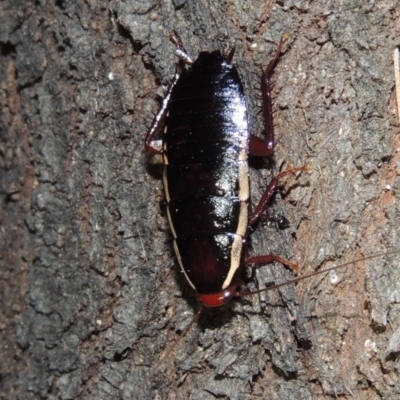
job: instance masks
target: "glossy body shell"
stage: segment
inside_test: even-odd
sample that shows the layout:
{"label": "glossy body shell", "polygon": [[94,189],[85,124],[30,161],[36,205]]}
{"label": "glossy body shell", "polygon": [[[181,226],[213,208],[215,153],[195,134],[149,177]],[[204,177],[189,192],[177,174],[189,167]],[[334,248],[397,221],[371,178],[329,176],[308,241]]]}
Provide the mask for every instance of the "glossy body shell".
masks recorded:
{"label": "glossy body shell", "polygon": [[164,166],[163,180],[167,204],[168,219],[174,239],[174,248],[181,268],[191,286],[201,295],[220,294],[226,289],[236,285],[237,278],[244,263],[245,241],[248,225],[248,206],[249,196],[248,159],[249,136],[247,105],[242,86],[236,68],[218,51],[201,53],[188,71],[183,71],[172,89],[166,111],[162,138],[163,146],[162,151]]}

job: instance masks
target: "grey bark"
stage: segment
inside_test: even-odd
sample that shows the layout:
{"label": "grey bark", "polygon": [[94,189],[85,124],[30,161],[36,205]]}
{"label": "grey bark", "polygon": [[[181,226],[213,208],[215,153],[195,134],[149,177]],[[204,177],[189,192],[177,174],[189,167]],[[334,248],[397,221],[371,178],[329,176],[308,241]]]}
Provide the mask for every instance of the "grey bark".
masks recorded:
{"label": "grey bark", "polygon": [[[259,89],[260,66],[265,66],[284,32],[291,36],[274,74],[276,150],[269,162],[258,164],[251,174],[253,200],[258,199],[273,174],[293,166],[311,165],[312,172],[286,182],[270,208],[272,214],[283,214],[290,220],[290,228],[281,232],[273,222],[264,222],[252,236],[252,254],[275,253],[296,261],[302,268],[302,274],[399,247],[399,210],[400,141],[394,89],[392,51],[399,42],[399,1],[209,1],[90,1],[24,2],[0,2],[1,88],[1,322],[1,399],[131,399],[154,365],[198,308],[176,265],[166,220],[158,206],[163,197],[158,160],[144,153],[143,140],[174,70],[173,46],[168,40],[168,31],[177,30],[193,58],[202,50],[237,48],[235,58],[249,98],[252,132],[262,135]],[[323,399],[328,398],[397,399],[400,395],[399,365],[400,294],[399,257],[386,255],[345,267],[330,278],[323,275],[237,302],[206,314],[150,379],[139,399]],[[249,285],[254,288],[291,279],[292,272],[277,264],[257,270]]]}

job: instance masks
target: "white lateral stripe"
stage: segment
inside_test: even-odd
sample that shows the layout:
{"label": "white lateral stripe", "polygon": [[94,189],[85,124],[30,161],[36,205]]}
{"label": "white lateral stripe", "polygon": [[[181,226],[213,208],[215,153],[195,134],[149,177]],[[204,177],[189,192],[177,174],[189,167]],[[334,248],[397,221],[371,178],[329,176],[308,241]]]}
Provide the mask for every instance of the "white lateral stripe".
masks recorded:
{"label": "white lateral stripe", "polygon": [[227,276],[222,286],[222,290],[224,290],[229,287],[236,272],[240,266],[241,255],[242,251],[243,240],[242,236],[234,234],[234,239],[232,244],[230,269]]}
{"label": "white lateral stripe", "polygon": [[247,160],[245,161],[238,161],[239,166],[238,177],[239,187],[239,191],[238,196],[240,201],[247,201],[249,198],[249,176],[248,174],[249,172]]}
{"label": "white lateral stripe", "polygon": [[170,197],[168,185],[167,174],[167,169],[165,166],[163,169],[163,181],[164,189],[167,203],[168,202],[170,201]]}
{"label": "white lateral stripe", "polygon": [[194,285],[189,278],[183,266],[179,250],[175,240],[174,240],[173,244],[176,256],[181,269],[191,287],[195,290],[196,290],[195,286]]}
{"label": "white lateral stripe", "polygon": [[175,240],[177,237],[176,232],[172,223],[172,221],[170,213],[169,204],[167,206],[167,214],[168,220],[170,227],[172,233]]}
{"label": "white lateral stripe", "polygon": [[243,243],[243,238],[247,234],[248,218],[248,204],[247,204],[249,197],[249,181],[247,155],[247,147],[246,150],[239,151],[238,158],[238,164],[239,168],[238,175],[239,190],[238,197],[241,202],[240,207],[238,224],[232,245],[230,257],[230,266],[228,274],[223,284],[222,289],[224,290],[229,287],[236,272],[240,266]]}
{"label": "white lateral stripe", "polygon": [[243,150],[240,150],[238,155],[238,159],[239,163],[241,161],[247,161],[248,158],[247,149]]}
{"label": "white lateral stripe", "polygon": [[241,202],[240,206],[239,215],[238,225],[237,227],[236,234],[241,235],[239,236],[245,237],[247,232],[248,222],[248,206],[247,202]]}

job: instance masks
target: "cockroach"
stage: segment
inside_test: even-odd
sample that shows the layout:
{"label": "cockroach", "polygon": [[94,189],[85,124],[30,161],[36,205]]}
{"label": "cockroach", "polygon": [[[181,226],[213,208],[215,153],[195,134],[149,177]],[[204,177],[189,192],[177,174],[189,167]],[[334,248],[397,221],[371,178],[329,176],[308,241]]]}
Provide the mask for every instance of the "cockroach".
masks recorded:
{"label": "cockroach", "polygon": [[145,140],[145,147],[148,152],[161,155],[163,162],[163,181],[168,219],[173,238],[173,245],[179,265],[189,284],[195,291],[200,307],[193,319],[164,356],[152,369],[149,376],[138,389],[134,396],[136,398],[148,382],[151,376],[198,319],[203,309],[223,306],[235,297],[247,296],[286,285],[354,263],[354,261],[263,289],[254,291],[246,290],[241,279],[244,266],[250,264],[257,265],[278,262],[298,271],[297,265],[277,255],[248,256],[248,236],[265,211],[281,180],[287,176],[309,170],[307,166],[289,169],[279,174],[271,180],[254,211],[250,212],[250,189],[248,169],[248,156],[270,156],[274,147],[274,132],[271,96],[271,76],[288,36],[283,36],[273,57],[262,74],[261,83],[266,138],[262,139],[249,133],[247,101],[238,73],[232,62],[235,47],[225,57],[220,51],[202,52],[194,62],[188,54],[176,32],[171,32],[170,39],[176,45],[175,53],[179,59],[173,80]]}
{"label": "cockroach", "polygon": [[[234,48],[225,58],[220,51],[204,52],[194,61],[188,56],[179,37],[173,32],[169,37],[176,46],[176,54],[179,58],[178,68],[172,83],[145,141],[146,150],[155,154],[162,154],[164,167],[163,180],[169,224],[174,239],[173,245],[181,269],[190,285],[196,292],[199,303],[205,307],[220,307],[241,293],[240,277],[245,264],[263,264],[277,261],[296,269],[296,265],[276,255],[268,255],[253,257],[247,256],[247,240],[250,228],[256,224],[265,210],[281,179],[288,175],[307,170],[307,167],[294,168],[281,173],[270,182],[253,213],[249,213],[249,193],[248,156],[266,156],[272,153],[274,145],[270,79],[282,47],[288,37],[283,37],[273,58],[262,75],[263,110],[265,122],[266,140],[249,134],[247,103],[238,73],[232,62]],[[191,65],[191,69],[186,71],[185,64]]]}

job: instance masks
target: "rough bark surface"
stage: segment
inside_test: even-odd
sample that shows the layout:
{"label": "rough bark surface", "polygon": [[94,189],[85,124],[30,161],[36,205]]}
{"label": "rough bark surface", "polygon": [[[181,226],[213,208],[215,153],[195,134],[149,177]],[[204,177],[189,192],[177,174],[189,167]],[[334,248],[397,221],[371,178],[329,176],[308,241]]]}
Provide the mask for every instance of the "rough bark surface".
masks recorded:
{"label": "rough bark surface", "polygon": [[[399,247],[400,136],[394,91],[392,51],[400,42],[400,8],[397,0],[277,1],[146,0],[23,2],[6,0],[0,3],[1,157],[1,239],[0,272],[1,308],[0,325],[2,353],[0,399],[131,399],[151,369],[198,308],[176,265],[166,219],[158,206],[163,197],[158,160],[144,153],[143,140],[174,70],[173,46],[168,40],[168,31],[177,30],[193,58],[202,50],[237,48],[235,58],[249,98],[252,132],[262,135],[259,89],[260,68],[268,62],[283,32],[291,36],[274,74],[276,145],[274,157],[256,165],[251,174],[253,200],[258,199],[273,174],[293,166],[311,165],[312,172],[286,182],[270,208],[272,214],[285,214],[291,227],[280,231],[274,222],[264,222],[252,236],[252,254],[277,253],[301,264],[302,274]],[[141,399],[399,399],[400,257],[391,255],[358,263],[327,277],[323,275],[237,302],[206,313],[137,397]],[[249,287],[288,280],[293,274],[278,264],[257,270]]]}

